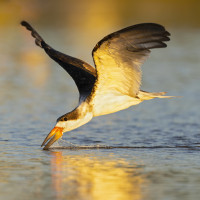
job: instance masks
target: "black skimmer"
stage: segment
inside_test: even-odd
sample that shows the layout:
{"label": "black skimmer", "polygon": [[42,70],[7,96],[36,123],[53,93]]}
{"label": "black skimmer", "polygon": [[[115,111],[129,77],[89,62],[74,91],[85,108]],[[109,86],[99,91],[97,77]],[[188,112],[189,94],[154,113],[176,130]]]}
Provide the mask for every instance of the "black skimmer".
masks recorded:
{"label": "black skimmer", "polygon": [[110,34],[105,37],[97,43],[92,52],[92,54],[96,68],[79,59],[69,56],[57,51],[47,44],[29,23],[22,21],[21,25],[25,26],[31,33],[31,34],[35,39],[35,44],[44,49],[45,52],[65,70],[66,70],[76,83],[80,94],[79,99],[79,105],[72,111],[59,117],[55,126],[47,136],[41,146],[44,146],[44,149],[48,149],[54,142],[61,138],[64,132],[67,132],[77,128],[87,123],[94,117],[119,111],[140,103],[145,100],[156,98],[171,98],[171,96],[163,96],[166,92],[153,93],[140,90],[141,80],[142,75],[141,66],[150,54],[150,49],[157,48],[163,48],[167,46],[164,42],[169,41],[170,33],[166,31],[164,27],[158,24],[152,23],[144,23],[131,26]]}

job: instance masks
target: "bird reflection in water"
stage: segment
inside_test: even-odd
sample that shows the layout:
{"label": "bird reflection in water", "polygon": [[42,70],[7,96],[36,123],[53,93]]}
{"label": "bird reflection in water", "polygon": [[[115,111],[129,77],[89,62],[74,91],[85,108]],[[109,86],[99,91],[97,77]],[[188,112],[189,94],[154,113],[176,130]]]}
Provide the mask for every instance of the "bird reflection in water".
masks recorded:
{"label": "bird reflection in water", "polygon": [[143,176],[138,172],[142,169],[137,167],[137,165],[131,165],[128,161],[116,159],[112,156],[104,157],[96,157],[91,155],[63,155],[63,152],[51,152],[52,156],[51,164],[52,174],[52,186],[55,191],[56,195],[56,199],[91,199],[98,200],[103,199],[116,200],[129,199],[138,200],[142,199],[142,186],[144,186],[145,181]]}

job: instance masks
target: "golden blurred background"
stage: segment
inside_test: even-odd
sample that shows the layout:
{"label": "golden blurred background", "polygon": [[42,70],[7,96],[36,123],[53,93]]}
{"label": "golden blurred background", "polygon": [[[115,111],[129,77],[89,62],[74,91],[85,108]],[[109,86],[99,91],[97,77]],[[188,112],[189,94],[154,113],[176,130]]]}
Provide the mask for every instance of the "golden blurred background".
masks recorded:
{"label": "golden blurred background", "polygon": [[[25,44],[23,39],[26,34],[31,46],[32,44],[32,39],[27,31],[24,31],[24,35],[22,34],[23,28],[19,26],[20,21],[27,20],[31,24],[46,38],[51,38],[50,43],[60,45],[62,50],[63,43],[72,44],[76,50],[76,56],[84,59],[88,58],[90,52],[97,42],[106,35],[112,32],[131,25],[144,22],[152,22],[159,23],[167,27],[167,30],[174,28],[178,29],[183,28],[187,30],[200,28],[200,1],[196,0],[170,0],[166,1],[162,0],[142,0],[138,1],[134,0],[97,0],[60,0],[56,1],[52,0],[0,0],[0,40],[1,44],[0,49],[0,53],[4,54],[7,48],[11,51],[22,45],[20,41]],[[68,49],[68,53],[73,52],[73,49]],[[45,34],[40,31],[45,29]],[[62,37],[62,42],[58,39]],[[92,58],[88,61],[91,62]]]}
{"label": "golden blurred background", "polygon": [[91,32],[94,29],[99,29],[106,26],[119,26],[122,24],[130,25],[135,23],[148,22],[155,22],[176,27],[188,26],[191,27],[199,27],[200,25],[199,21],[200,17],[200,1],[196,0],[170,0],[166,1],[162,0],[142,0],[138,1],[134,0],[103,0],[99,1],[95,0],[60,0],[56,1],[50,0],[0,0],[0,27],[11,26],[16,24],[23,19],[29,20],[33,23],[39,23],[53,27],[58,26],[66,26],[69,24],[74,27],[81,26],[85,29],[90,29]]}
{"label": "golden blurred background", "polygon": [[[76,50],[76,57],[86,59],[94,46],[104,36],[112,32],[130,25],[145,22],[153,22],[163,24],[170,32],[169,28],[183,28],[188,30],[193,29],[200,28],[200,1],[196,0],[170,0],[166,1],[162,0],[142,0],[138,1],[134,0],[97,0],[60,0],[56,1],[52,0],[0,0],[0,43],[1,41],[0,50],[1,55],[5,54],[8,49],[10,54],[11,52],[25,43],[23,39],[26,34],[31,46],[32,44],[32,39],[27,31],[22,34],[23,28],[19,26],[20,21],[26,20],[32,24],[40,33],[43,28],[45,30],[45,34],[41,33],[46,38],[51,37],[51,44],[59,44],[58,38],[62,36],[62,44],[71,43]],[[6,60],[5,55],[1,60]],[[91,62],[92,58],[88,61]]]}
{"label": "golden blurred background", "polygon": [[[62,41],[67,40],[67,43],[71,43],[76,46],[82,48],[82,44],[89,52],[101,38],[110,33],[119,29],[135,24],[145,22],[151,22],[160,23],[168,28],[180,28],[193,29],[200,28],[200,1],[196,0],[170,0],[166,1],[162,0],[151,0],[153,1],[143,0],[138,1],[134,0],[97,0],[60,0],[56,1],[52,0],[0,0],[0,37],[1,35],[0,42],[5,44],[6,48],[13,48],[12,40],[18,40],[23,37],[20,31],[23,29],[19,25],[20,21],[25,20],[29,21],[38,30],[49,28],[49,33],[45,32],[45,37],[51,36],[56,33],[58,38],[62,35]],[[52,36],[51,38],[52,43],[58,44],[59,41],[55,38],[52,42]],[[81,53],[77,50],[78,56],[85,53],[81,48]],[[7,32],[11,32],[14,34],[11,35]],[[10,36],[9,41],[5,40]],[[2,51],[2,44],[1,46],[0,51]],[[86,58],[84,54],[82,58]]]}

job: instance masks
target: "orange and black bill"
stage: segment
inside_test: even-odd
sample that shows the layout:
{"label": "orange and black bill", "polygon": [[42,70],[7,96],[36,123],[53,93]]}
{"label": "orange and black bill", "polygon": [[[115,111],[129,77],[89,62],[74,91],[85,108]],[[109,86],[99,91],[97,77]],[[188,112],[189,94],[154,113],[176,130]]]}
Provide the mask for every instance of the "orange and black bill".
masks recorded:
{"label": "orange and black bill", "polygon": [[[43,142],[41,146],[41,147],[44,146],[43,150],[44,149],[45,150],[49,149],[50,146],[60,138],[61,138],[63,134],[63,129],[65,128],[59,127],[54,127],[51,131],[47,136]],[[48,140],[48,144],[47,142]]]}

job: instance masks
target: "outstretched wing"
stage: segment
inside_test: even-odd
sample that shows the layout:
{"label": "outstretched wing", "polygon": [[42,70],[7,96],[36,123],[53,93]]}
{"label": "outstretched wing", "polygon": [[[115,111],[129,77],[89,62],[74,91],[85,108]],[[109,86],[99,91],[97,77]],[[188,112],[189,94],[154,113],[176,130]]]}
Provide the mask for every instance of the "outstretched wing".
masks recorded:
{"label": "outstretched wing", "polygon": [[97,74],[97,80],[95,84],[96,90],[95,96],[100,99],[102,95],[106,95],[112,93],[119,93],[130,96],[135,97],[139,91],[141,82],[141,66],[144,62],[150,53],[150,49],[166,47],[165,41],[169,41],[169,34],[164,27],[158,24],[150,23],[144,23],[142,24],[134,25],[113,33],[107,36],[97,43],[95,47],[92,52],[94,61],[96,66]]}
{"label": "outstretched wing", "polygon": [[80,99],[83,97],[87,97],[91,92],[95,81],[96,79],[96,72],[95,68],[94,68],[85,62],[76,58],[66,55],[60,52],[55,50],[47,44],[45,42],[39,34],[34,30],[30,24],[22,20],[21,25],[25,26],[30,32],[31,30],[31,34],[35,39],[35,44],[39,46],[44,49],[47,54],[55,61],[66,70],[73,79],[75,82],[78,88],[80,95]]}

